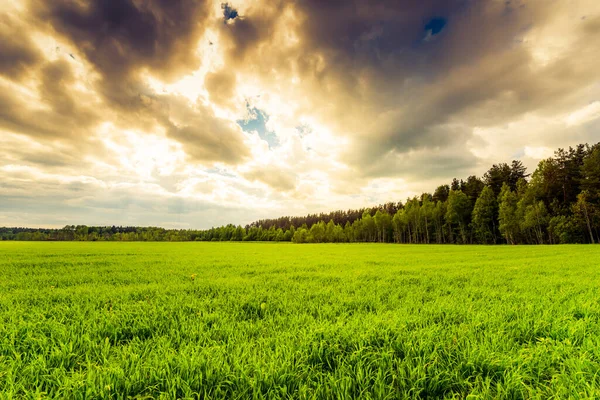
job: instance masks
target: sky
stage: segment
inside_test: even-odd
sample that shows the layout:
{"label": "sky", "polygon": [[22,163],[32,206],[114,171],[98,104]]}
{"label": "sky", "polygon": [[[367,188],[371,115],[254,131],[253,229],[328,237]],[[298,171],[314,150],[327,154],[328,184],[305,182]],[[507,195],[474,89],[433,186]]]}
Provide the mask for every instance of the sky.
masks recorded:
{"label": "sky", "polygon": [[593,0],[241,0],[226,2],[205,0],[0,0],[0,226],[61,227],[68,224],[161,226],[168,228],[205,228],[230,223],[243,225],[258,219],[362,207],[403,200],[458,178],[482,174],[494,163],[520,159],[532,173],[539,160],[550,156],[557,147],[600,142],[600,2]]}

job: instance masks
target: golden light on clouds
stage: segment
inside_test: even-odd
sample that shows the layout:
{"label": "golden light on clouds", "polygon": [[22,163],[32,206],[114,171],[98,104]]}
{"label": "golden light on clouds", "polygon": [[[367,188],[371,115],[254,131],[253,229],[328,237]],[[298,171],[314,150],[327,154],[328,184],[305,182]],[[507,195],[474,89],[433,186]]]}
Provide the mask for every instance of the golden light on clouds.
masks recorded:
{"label": "golden light on clouds", "polygon": [[467,2],[460,0],[322,2],[315,0],[240,1],[160,0],[0,1],[0,219],[0,224],[63,226],[68,213],[69,223],[158,225],[202,228],[227,222],[246,223],[259,218],[362,206],[402,199],[456,177],[482,173],[490,163],[520,157],[530,169],[556,147],[600,140],[600,77],[597,72],[597,55],[600,50],[600,3],[594,0],[555,1],[551,7],[543,0]]}

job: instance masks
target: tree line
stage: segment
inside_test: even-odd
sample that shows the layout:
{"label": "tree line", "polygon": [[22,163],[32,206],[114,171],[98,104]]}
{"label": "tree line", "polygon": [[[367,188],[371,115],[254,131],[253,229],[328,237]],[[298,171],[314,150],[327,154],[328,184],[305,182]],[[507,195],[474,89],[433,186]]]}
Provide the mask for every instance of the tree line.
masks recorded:
{"label": "tree line", "polygon": [[558,149],[553,156],[540,162],[533,174],[529,174],[521,162],[494,164],[482,177],[470,176],[465,180],[454,179],[451,183],[438,186],[433,193],[424,193],[402,202],[382,204],[376,207],[309,215],[302,217],[285,217],[256,221],[244,227],[230,224],[205,230],[178,230],[149,227],[108,227],[68,226],[58,229],[0,228],[0,239],[6,240],[163,241],[291,241],[296,243],[351,242],[466,244],[531,244],[596,243],[600,242],[600,143],[591,146],[584,143],[568,149]]}

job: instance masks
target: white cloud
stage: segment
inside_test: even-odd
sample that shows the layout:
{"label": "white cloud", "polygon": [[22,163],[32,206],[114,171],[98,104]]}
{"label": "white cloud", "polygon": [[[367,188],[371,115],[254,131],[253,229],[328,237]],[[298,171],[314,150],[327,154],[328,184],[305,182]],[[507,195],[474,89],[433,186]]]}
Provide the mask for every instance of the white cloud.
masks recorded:
{"label": "white cloud", "polygon": [[596,101],[568,115],[566,122],[567,126],[576,126],[581,125],[600,118],[600,101]]}
{"label": "white cloud", "polygon": [[[27,32],[43,57],[21,80],[0,74],[3,95],[19,99],[1,110],[12,110],[27,129],[5,123],[0,133],[0,224],[47,225],[71,223],[132,224],[204,228],[225,223],[246,223],[259,218],[360,207],[404,199],[469,174],[483,174],[490,164],[520,158],[532,171],[537,163],[558,148],[600,139],[600,135],[589,127],[600,118],[600,90],[596,63],[598,30],[592,21],[600,15],[597,0],[577,0],[548,7],[542,0],[517,11],[504,2],[479,3],[473,13],[449,12],[449,27],[430,41],[431,33],[422,31],[422,6],[405,7],[408,18],[401,32],[395,30],[399,24],[387,18],[398,16],[393,2],[380,9],[365,1],[362,8],[342,3],[328,15],[323,5],[312,9],[309,2],[268,3],[262,0],[249,0],[234,4],[243,18],[223,25],[221,2],[214,1],[207,12],[213,19],[198,22],[206,25],[198,35],[168,27],[161,43],[173,46],[160,47],[153,41],[153,48],[173,63],[174,76],[162,59],[151,59],[127,42],[131,55],[119,54],[126,68],[94,58],[112,54],[110,45],[94,56],[65,28],[60,36],[39,26]],[[41,71],[49,61],[65,61],[74,78],[56,96],[59,102],[74,94],[76,104],[102,115],[97,124],[80,127],[66,115],[53,113],[53,104],[43,92]],[[271,146],[255,132],[242,132],[236,121],[245,117],[249,105],[268,114],[267,129],[277,135],[278,146]],[[26,25],[27,11],[19,2],[0,2]],[[45,119],[53,123],[53,137],[41,132]],[[431,3],[453,12],[454,1]],[[188,48],[180,49],[176,34],[190,35],[182,41]],[[95,33],[85,31],[90,47]]]}

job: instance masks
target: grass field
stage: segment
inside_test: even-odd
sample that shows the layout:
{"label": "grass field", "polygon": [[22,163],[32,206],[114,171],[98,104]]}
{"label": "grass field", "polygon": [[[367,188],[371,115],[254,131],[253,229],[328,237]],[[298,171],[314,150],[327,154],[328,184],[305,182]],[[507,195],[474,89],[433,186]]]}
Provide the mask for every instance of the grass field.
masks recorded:
{"label": "grass field", "polygon": [[415,398],[600,398],[600,246],[507,246],[305,245],[246,243],[1,243],[0,248],[0,398],[211,398],[218,399],[277,398],[376,399]]}

